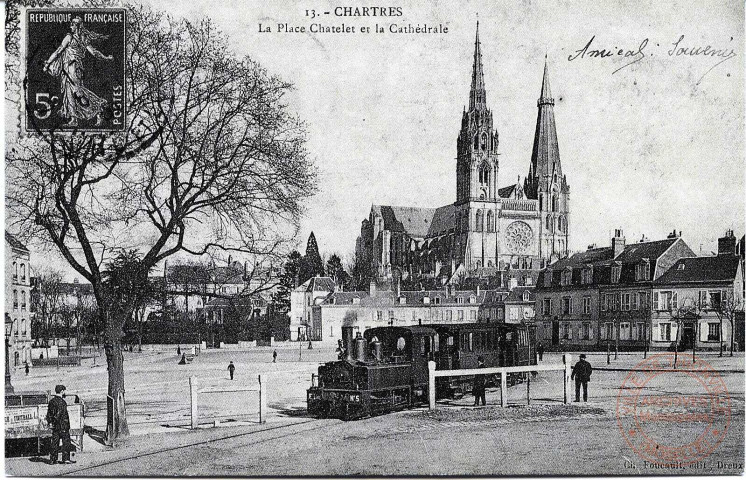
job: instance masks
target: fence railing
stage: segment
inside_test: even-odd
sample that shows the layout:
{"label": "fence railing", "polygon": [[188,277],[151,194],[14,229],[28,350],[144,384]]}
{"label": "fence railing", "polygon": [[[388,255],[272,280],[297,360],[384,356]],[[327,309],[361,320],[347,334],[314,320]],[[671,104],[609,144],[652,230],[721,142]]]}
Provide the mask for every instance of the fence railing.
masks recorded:
{"label": "fence railing", "polygon": [[57,356],[59,357],[52,358],[36,359],[32,358],[31,360],[32,366],[37,367],[46,367],[75,366],[79,366],[81,363],[81,357],[77,356]]}
{"label": "fence railing", "polygon": [[[190,385],[191,423],[191,428],[194,429],[198,427],[199,417],[198,411],[199,397],[200,394],[239,392],[258,392],[259,414],[259,423],[266,423],[267,406],[266,391],[266,385],[262,380],[262,375],[258,375],[258,385],[254,386],[215,386],[198,389],[198,378],[192,375],[189,380]],[[248,400],[245,404],[250,405],[252,401]],[[215,424],[219,423],[216,419]]]}
{"label": "fence railing", "polygon": [[[480,375],[491,375],[500,374],[501,407],[507,407],[507,374],[512,373],[520,373],[544,371],[564,371],[563,380],[564,403],[567,404],[569,400],[569,385],[571,373],[571,354],[563,354],[563,364],[546,364],[522,366],[500,367],[493,367],[473,369],[443,370],[436,370],[436,364],[433,360],[428,362],[428,369],[429,377],[428,381],[429,399],[429,409],[435,409],[436,403],[435,397],[436,377],[450,377]],[[530,403],[530,377],[527,383],[527,402]]]}

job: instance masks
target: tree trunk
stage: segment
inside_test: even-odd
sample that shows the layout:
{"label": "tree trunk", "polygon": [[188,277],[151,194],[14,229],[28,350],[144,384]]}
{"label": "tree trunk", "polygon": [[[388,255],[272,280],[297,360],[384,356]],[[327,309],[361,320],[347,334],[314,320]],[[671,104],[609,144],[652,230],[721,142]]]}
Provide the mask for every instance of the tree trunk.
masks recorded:
{"label": "tree trunk", "polygon": [[730,356],[732,357],[734,356],[735,336],[735,313],[733,317],[728,320],[730,320],[731,330],[730,334],[731,338],[731,345]]}
{"label": "tree trunk", "polygon": [[108,395],[111,399],[111,403],[107,405],[107,419],[106,438],[108,444],[113,444],[115,440],[127,437],[129,433],[126,415],[122,345],[121,341],[124,322],[128,315],[121,312],[107,312],[110,317],[106,323],[105,340],[105,348],[108,370]]}

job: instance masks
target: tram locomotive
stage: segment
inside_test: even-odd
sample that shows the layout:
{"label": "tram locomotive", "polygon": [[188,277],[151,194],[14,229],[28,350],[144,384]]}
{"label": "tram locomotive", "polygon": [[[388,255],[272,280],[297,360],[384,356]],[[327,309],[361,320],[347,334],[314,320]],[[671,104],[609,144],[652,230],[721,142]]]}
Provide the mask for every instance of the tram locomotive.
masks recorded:
{"label": "tram locomotive", "polygon": [[[308,414],[320,418],[330,417],[351,420],[386,413],[427,402],[428,388],[428,361],[435,361],[437,370],[477,368],[477,357],[482,356],[487,367],[537,364],[531,347],[534,343],[535,329],[526,325],[495,323],[472,323],[468,324],[436,324],[398,327],[394,326],[369,329],[353,338],[353,327],[343,327],[340,359],[320,366],[317,375],[312,375],[312,385],[307,391]],[[456,377],[437,377],[436,382],[436,398],[456,398],[470,391],[473,377],[460,376]]]}

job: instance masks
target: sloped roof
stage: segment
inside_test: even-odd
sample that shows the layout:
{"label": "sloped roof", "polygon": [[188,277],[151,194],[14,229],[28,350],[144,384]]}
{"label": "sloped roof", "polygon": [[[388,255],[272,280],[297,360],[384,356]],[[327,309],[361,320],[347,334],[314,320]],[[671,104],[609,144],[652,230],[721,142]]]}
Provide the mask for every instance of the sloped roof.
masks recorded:
{"label": "sloped roof", "polygon": [[420,238],[433,237],[454,227],[455,223],[455,207],[451,205],[435,208],[404,207],[380,205],[373,205],[371,209],[383,218],[385,229],[396,232],[404,232],[413,237]]}
{"label": "sloped roof", "polygon": [[533,286],[519,286],[512,289],[504,300],[504,302],[524,302],[523,298],[524,292],[529,292],[529,302],[534,302],[535,298]]}
{"label": "sloped roof", "polygon": [[636,262],[646,258],[653,260],[661,256],[672,244],[678,240],[678,237],[655,241],[640,243],[635,243],[626,245],[622,253],[616,258],[613,260],[623,262]]}
{"label": "sloped roof", "polygon": [[5,237],[6,243],[8,243],[12,248],[20,250],[28,251],[28,248],[13,235],[6,231],[5,233]]}
{"label": "sloped roof", "polygon": [[719,255],[712,257],[702,257],[684,258],[680,259],[665,273],[655,281],[655,284],[668,284],[702,282],[714,282],[733,281],[736,275],[741,257],[734,255]]}
{"label": "sloped roof", "polygon": [[308,292],[323,291],[333,292],[335,289],[335,284],[333,279],[329,277],[312,277],[301,285],[299,288],[300,290]]}
{"label": "sloped roof", "polygon": [[498,189],[498,196],[501,198],[510,198],[513,194],[515,190],[518,185],[515,184],[504,187]]}
{"label": "sloped roof", "polygon": [[590,249],[586,251],[577,253],[567,258],[561,259],[549,266],[553,270],[557,270],[569,267],[579,266],[607,261],[613,259],[613,250],[609,247],[598,248]]}

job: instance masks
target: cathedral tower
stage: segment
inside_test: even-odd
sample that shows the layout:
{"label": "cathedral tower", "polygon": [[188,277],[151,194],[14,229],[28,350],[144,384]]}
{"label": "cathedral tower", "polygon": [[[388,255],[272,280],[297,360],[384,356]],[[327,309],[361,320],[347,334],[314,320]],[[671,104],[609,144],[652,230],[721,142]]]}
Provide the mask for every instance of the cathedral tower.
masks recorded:
{"label": "cathedral tower", "polygon": [[498,168],[498,133],[493,127],[492,112],[487,108],[486,93],[479,36],[479,23],[477,23],[471,84],[468,110],[463,110],[461,128],[457,141],[457,195],[455,206],[457,245],[457,262],[463,262],[470,268],[492,266],[496,264],[496,222],[498,211],[498,190],[497,186]]}
{"label": "cathedral tower", "polygon": [[540,257],[550,259],[562,258],[568,254],[569,224],[569,198],[570,188],[562,171],[553,109],[554,103],[549,82],[546,58],[540,96],[537,102],[538,114],[530,168],[524,183],[524,191],[527,198],[538,200],[541,219],[539,242]]}

